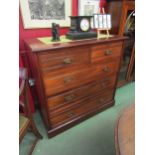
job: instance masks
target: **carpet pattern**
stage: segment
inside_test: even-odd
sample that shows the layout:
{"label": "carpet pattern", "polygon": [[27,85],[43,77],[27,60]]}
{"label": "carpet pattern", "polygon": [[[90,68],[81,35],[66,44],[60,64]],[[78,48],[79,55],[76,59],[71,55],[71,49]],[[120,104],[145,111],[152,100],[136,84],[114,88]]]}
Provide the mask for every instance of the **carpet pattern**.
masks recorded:
{"label": "carpet pattern", "polygon": [[[37,126],[44,138],[38,142],[33,152],[33,155],[115,155],[114,132],[115,125],[116,121],[120,114],[123,109],[130,104],[134,103],[135,97],[135,83],[133,82],[118,89],[117,89],[115,97],[115,105],[112,107],[90,118],[60,134],[50,139],[47,138],[46,130],[41,120],[39,112],[38,112],[34,115]],[[19,154],[22,155],[27,155],[27,151],[29,148],[30,144],[34,138],[34,136],[30,133],[28,133],[20,145]]]}

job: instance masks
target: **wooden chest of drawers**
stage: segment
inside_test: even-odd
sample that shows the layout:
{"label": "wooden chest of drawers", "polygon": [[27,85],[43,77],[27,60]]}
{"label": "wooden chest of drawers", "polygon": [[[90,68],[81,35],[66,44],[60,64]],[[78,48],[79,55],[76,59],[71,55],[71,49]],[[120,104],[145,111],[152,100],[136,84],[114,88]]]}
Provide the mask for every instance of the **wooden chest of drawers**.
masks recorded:
{"label": "wooden chest of drawers", "polygon": [[40,105],[40,109],[43,117],[43,119],[48,131],[48,136],[51,137],[61,132],[74,125],[91,116],[114,104],[114,97],[116,86],[117,77],[119,69],[123,43],[126,38],[117,36],[109,39],[97,39],[69,42],[71,43],[63,43],[53,44],[47,45],[36,39],[25,40],[25,44],[27,51],[27,56],[29,64],[29,68],[36,83],[36,88],[38,95]]}

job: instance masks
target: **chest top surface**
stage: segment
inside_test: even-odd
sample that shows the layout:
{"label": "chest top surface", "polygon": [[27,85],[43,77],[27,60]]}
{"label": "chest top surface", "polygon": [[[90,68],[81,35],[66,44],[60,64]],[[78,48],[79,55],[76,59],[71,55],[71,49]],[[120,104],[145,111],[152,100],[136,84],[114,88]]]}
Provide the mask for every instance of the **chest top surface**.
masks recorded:
{"label": "chest top surface", "polygon": [[112,42],[122,41],[127,39],[127,37],[121,36],[113,36],[115,37],[96,39],[89,39],[85,40],[73,41],[66,43],[60,43],[48,44],[48,45],[40,41],[39,39],[35,38],[29,39],[25,39],[24,42],[26,46],[26,48],[33,52],[39,52],[47,50],[52,50],[64,48],[74,47],[87,45],[90,46],[88,45],[99,44],[104,44]]}

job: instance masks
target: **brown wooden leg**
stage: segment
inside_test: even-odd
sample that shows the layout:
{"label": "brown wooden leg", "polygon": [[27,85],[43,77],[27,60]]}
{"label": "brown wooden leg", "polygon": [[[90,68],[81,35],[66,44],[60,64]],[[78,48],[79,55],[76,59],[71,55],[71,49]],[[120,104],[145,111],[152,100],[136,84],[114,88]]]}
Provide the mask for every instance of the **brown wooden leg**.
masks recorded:
{"label": "brown wooden leg", "polygon": [[39,131],[38,130],[33,120],[31,120],[31,123],[32,131],[35,135],[37,137],[40,139],[42,139],[43,138]]}
{"label": "brown wooden leg", "polygon": [[34,149],[38,141],[38,138],[36,138],[33,143],[33,144],[30,149],[29,154],[30,155],[32,155]]}

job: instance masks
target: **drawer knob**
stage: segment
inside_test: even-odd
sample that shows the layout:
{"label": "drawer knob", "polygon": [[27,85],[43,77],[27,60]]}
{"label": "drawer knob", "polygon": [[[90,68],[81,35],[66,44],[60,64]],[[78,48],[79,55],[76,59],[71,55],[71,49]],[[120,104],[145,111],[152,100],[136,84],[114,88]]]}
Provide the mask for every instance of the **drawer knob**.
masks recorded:
{"label": "drawer knob", "polygon": [[75,95],[73,94],[69,95],[64,97],[64,98],[66,102],[68,102],[72,101],[75,97]]}
{"label": "drawer knob", "polygon": [[73,117],[75,115],[74,112],[69,112],[66,114],[70,117]]}
{"label": "drawer knob", "polygon": [[100,98],[99,101],[100,104],[104,102],[104,99],[102,98]]}
{"label": "drawer knob", "polygon": [[112,51],[110,50],[106,50],[105,53],[105,55],[109,56],[107,55],[112,55]]}
{"label": "drawer knob", "polygon": [[102,87],[108,86],[107,85],[111,82],[109,81],[111,80],[107,79],[101,83]]}
{"label": "drawer knob", "polygon": [[73,79],[73,77],[67,77],[64,79],[64,83],[70,83]]}
{"label": "drawer knob", "polygon": [[106,65],[103,69],[103,71],[108,72],[110,71],[110,68],[107,66]]}
{"label": "drawer knob", "polygon": [[102,82],[101,86],[104,88],[106,85],[106,83],[104,82]]}
{"label": "drawer knob", "polygon": [[63,61],[64,64],[71,64],[72,62],[73,61],[69,58],[65,58]]}

